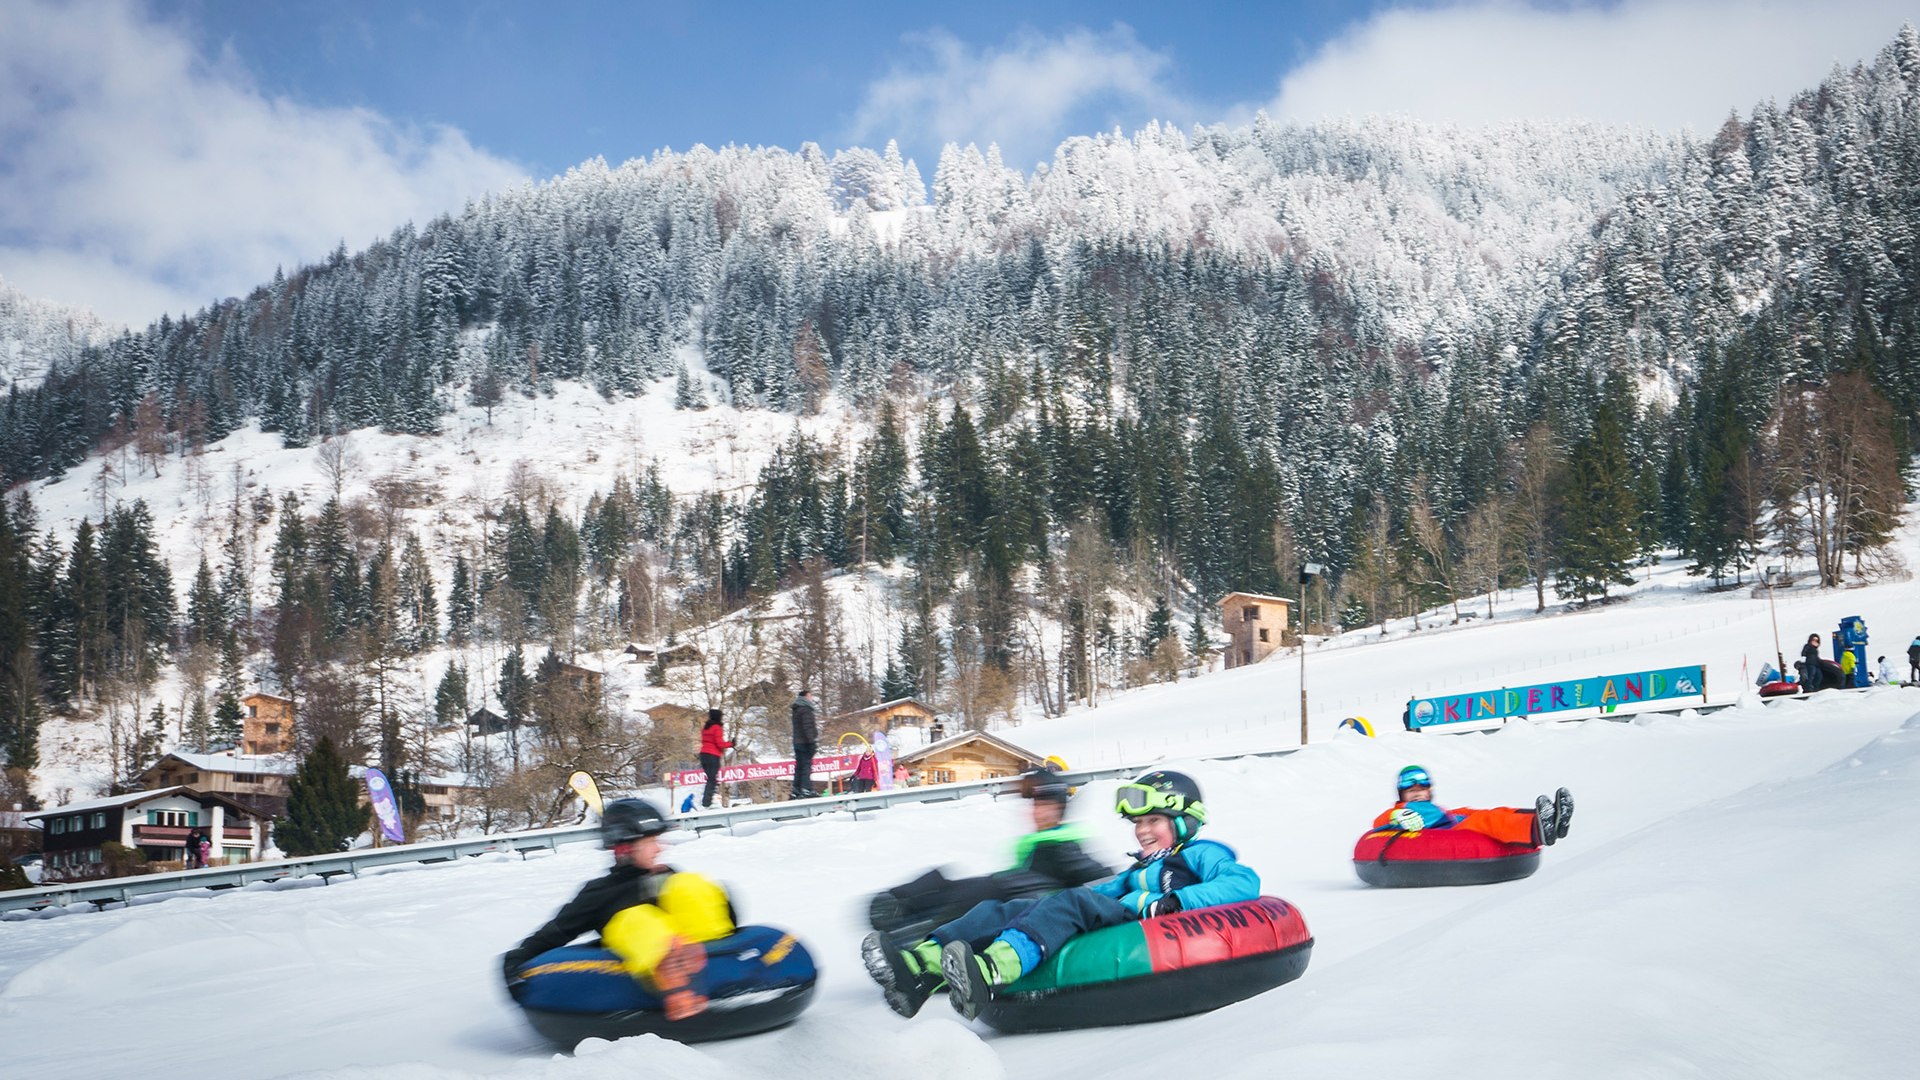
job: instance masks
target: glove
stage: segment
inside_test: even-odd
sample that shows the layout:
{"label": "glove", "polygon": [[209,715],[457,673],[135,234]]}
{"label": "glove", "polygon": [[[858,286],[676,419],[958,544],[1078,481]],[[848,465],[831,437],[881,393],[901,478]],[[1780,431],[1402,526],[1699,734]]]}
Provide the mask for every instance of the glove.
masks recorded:
{"label": "glove", "polygon": [[1410,807],[1406,807],[1396,811],[1389,821],[1394,827],[1407,832],[1419,832],[1425,827],[1425,820],[1419,813]]}
{"label": "glove", "polygon": [[1148,916],[1152,917],[1172,914],[1180,912],[1182,908],[1179,898],[1173,893],[1165,893],[1148,905]]}

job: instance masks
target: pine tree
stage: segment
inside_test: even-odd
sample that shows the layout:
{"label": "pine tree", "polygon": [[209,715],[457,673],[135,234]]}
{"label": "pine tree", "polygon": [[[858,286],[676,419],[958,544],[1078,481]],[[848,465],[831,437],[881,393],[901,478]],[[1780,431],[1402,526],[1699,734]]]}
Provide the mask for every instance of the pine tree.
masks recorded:
{"label": "pine tree", "polygon": [[1160,642],[1174,634],[1174,630],[1171,612],[1164,595],[1156,596],[1154,607],[1150,611],[1141,641],[1141,656],[1151,658]]}
{"label": "pine tree", "polygon": [[455,560],[452,579],[448,597],[448,630],[447,639],[450,644],[462,645],[471,640],[475,620],[476,606],[471,571],[464,555],[458,555]]}
{"label": "pine tree", "polygon": [[466,669],[459,664],[450,664],[436,688],[434,709],[437,726],[442,729],[454,728],[465,722],[468,714],[468,695]]}
{"label": "pine tree", "polygon": [[238,745],[243,737],[244,715],[240,699],[244,689],[242,659],[242,650],[236,633],[230,627],[221,640],[221,673],[216,697],[211,735],[214,745],[230,747]]}
{"label": "pine tree", "polygon": [[189,592],[187,615],[187,635],[190,646],[219,640],[226,624],[225,609],[215,586],[212,569],[203,555],[200,561]]}
{"label": "pine tree", "polygon": [[212,720],[204,693],[194,693],[191,700],[187,717],[183,724],[182,743],[191,753],[207,753],[214,745]]}
{"label": "pine tree", "polygon": [[1555,586],[1560,597],[1584,601],[1606,595],[1610,586],[1632,584],[1637,516],[1615,395],[1608,392],[1595,411],[1592,427],[1569,454],[1561,567]]}
{"label": "pine tree", "polygon": [[322,735],[290,780],[285,816],[274,821],[274,843],[289,856],[324,854],[347,850],[354,838],[367,827],[368,811],[359,801],[359,790],[329,737]]}
{"label": "pine tree", "polygon": [[1185,643],[1188,655],[1196,670],[1207,665],[1215,652],[1212,635],[1207,626],[1204,617],[1207,610],[1204,604],[1196,604]]}

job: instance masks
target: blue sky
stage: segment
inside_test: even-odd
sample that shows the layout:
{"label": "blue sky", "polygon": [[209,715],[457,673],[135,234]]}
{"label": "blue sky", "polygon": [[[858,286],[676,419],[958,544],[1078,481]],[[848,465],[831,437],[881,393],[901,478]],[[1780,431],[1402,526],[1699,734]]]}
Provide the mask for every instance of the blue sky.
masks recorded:
{"label": "blue sky", "polygon": [[1260,109],[1283,123],[1387,111],[1470,125],[1516,119],[1572,119],[1709,132],[1730,112],[1813,85],[1835,64],[1870,58],[1912,16],[1905,0],[1284,0],[1264,4],[1024,3],[909,5],[575,1],[378,3],[361,0],[0,0],[0,281],[29,295],[84,307],[135,325],[245,291],[273,274],[461,206],[478,193],[548,177],[594,155],[612,162],[696,144],[880,146],[895,138],[929,181],[944,143],[998,143],[1008,164],[1030,169],[1067,136],[1164,122],[1245,124]]}
{"label": "blue sky", "polygon": [[859,120],[870,88],[898,69],[933,67],[928,38],[943,35],[978,53],[1007,54],[1025,42],[1056,44],[1083,33],[1103,59],[1119,65],[1130,55],[1155,68],[1160,101],[1092,84],[1061,118],[1067,124],[1031,154],[1038,161],[1061,135],[1119,124],[1132,129],[1156,114],[1141,104],[1182,108],[1182,123],[1216,120],[1238,104],[1272,96],[1282,73],[1379,5],[1326,0],[1263,4],[1073,3],[969,3],[919,7],[838,2],[721,4],[592,2],[435,4],[187,0],[156,5],[155,12],[183,24],[204,50],[232,49],[254,74],[262,91],[315,103],[361,105],[392,116],[459,127],[476,143],[546,176],[597,154],[615,162],[664,148],[735,143],[796,147],[809,139],[828,148],[895,138],[930,171],[940,146],[921,125],[892,118],[867,128]]}

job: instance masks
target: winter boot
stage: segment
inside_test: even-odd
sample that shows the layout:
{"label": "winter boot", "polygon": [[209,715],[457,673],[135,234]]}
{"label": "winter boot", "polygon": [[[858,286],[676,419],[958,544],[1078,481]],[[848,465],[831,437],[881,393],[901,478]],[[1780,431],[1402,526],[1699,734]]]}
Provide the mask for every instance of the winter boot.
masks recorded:
{"label": "winter boot", "polygon": [[1534,825],[1534,844],[1538,846],[1554,844],[1558,836],[1554,820],[1555,810],[1554,802],[1550,797],[1543,795],[1537,798]]}
{"label": "winter boot", "polygon": [[1554,808],[1554,834],[1557,839],[1567,837],[1574,808],[1574,801],[1568,789],[1561,787],[1556,792]]}
{"label": "winter boot", "polygon": [[904,948],[897,945],[883,933],[876,931],[864,937],[861,948],[863,962],[871,978],[881,987],[888,1006],[901,1016],[911,1018],[942,985],[940,949],[936,942],[925,940]]}
{"label": "winter boot", "polygon": [[941,952],[941,965],[950,988],[949,997],[955,1009],[964,1019],[971,1020],[977,1017],[997,990],[1013,983],[1022,975],[1020,959],[1011,944],[997,940],[977,954],[965,941],[949,942]]}
{"label": "winter boot", "polygon": [[654,969],[650,979],[662,1000],[666,1018],[670,1021],[679,1021],[704,1012],[708,1006],[708,999],[691,987],[692,978],[705,968],[706,952],[700,945],[677,938]]}

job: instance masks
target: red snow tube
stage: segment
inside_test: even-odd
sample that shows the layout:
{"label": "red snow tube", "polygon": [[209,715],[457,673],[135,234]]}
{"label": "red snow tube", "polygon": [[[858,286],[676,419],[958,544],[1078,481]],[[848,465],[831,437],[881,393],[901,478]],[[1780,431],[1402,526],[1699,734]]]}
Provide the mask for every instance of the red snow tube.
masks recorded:
{"label": "red snow tube", "polygon": [[1156,917],[1093,931],[1070,940],[1036,969],[991,998],[979,1018],[1002,1032],[1041,1032],[1153,1022],[1214,1010],[1299,978],[1307,966],[1314,941],[1298,909],[1280,898],[1262,897],[1255,900]]}
{"label": "red snow tube", "polygon": [[1759,695],[1764,698],[1792,695],[1799,693],[1801,688],[1798,683],[1786,681],[1774,681],[1766,684],[1760,688]]}
{"label": "red snow tube", "polygon": [[1353,857],[1355,871],[1366,884],[1382,887],[1415,887],[1489,884],[1529,877],[1538,867],[1541,849],[1531,844],[1506,843],[1477,831],[1460,828],[1447,828],[1408,833],[1392,830],[1375,830],[1364,835],[1356,845]]}

